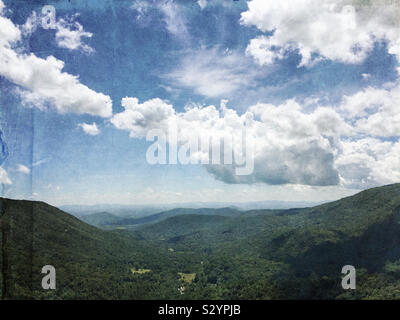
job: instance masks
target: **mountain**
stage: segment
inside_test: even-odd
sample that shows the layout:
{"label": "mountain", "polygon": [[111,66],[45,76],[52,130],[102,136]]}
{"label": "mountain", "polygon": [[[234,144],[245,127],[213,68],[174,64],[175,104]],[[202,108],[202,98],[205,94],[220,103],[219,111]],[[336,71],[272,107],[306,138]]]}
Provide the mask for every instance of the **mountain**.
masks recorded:
{"label": "mountain", "polygon": [[[1,268],[1,286],[2,298],[9,299],[127,299],[174,298],[179,296],[177,289],[180,284],[175,275],[182,269],[170,270],[171,260],[168,256],[168,252],[138,240],[128,233],[121,231],[104,231],[91,226],[60,210],[42,202],[18,201],[0,198],[1,248],[0,262]],[[57,290],[44,291],[41,287],[42,276],[41,271],[44,265],[53,265],[56,269]],[[131,271],[145,269],[154,271],[142,277],[138,277]],[[190,260],[197,261],[194,257],[190,256]],[[159,277],[163,279],[160,284]]]}
{"label": "mountain", "polygon": [[82,217],[88,215],[101,212],[107,212],[116,216],[125,217],[132,217],[137,218],[142,217],[160,212],[174,208],[176,208],[172,206],[162,205],[130,205],[108,204],[100,204],[96,205],[64,205],[59,207],[61,210],[78,217]]}
{"label": "mountain", "polygon": [[[139,225],[133,229],[102,230],[89,225],[58,209],[41,202],[0,199],[1,247],[1,281],[2,297],[8,299],[239,299],[400,299],[400,183],[368,190],[340,200],[309,208],[240,211],[232,208],[191,210],[181,209],[164,212],[153,221]],[[54,265],[57,271],[57,290],[47,292],[41,288],[41,268],[45,265]],[[348,291],[341,288],[342,268],[345,264],[355,266],[357,274],[357,289]],[[107,219],[112,217],[102,214]]]}
{"label": "mountain", "polygon": [[[159,244],[181,252],[188,250],[208,253],[210,266],[210,270],[225,270],[212,277],[219,279],[238,279],[229,285],[230,294],[225,297],[238,298],[289,298],[300,299],[321,298],[325,299],[340,298],[400,298],[400,184],[396,184],[364,191],[354,196],[310,208],[282,210],[263,210],[247,211],[236,217],[222,217],[201,221],[202,217],[177,216],[153,225],[146,225],[134,231],[145,239],[157,239]],[[359,276],[357,291],[344,291],[340,286],[341,270],[344,265],[352,265],[357,268]]]}
{"label": "mountain", "polygon": [[210,208],[202,208],[198,209],[188,208],[178,208],[139,218],[125,218],[115,219],[107,223],[101,224],[104,226],[120,226],[127,227],[141,225],[143,224],[159,222],[164,220],[175,216],[186,215],[204,215],[208,216],[212,215],[225,216],[233,216],[241,214],[241,211],[233,208],[216,208],[218,209]]}
{"label": "mountain", "polygon": [[107,212],[97,212],[99,213],[95,213],[82,216],[83,217],[77,217],[81,220],[91,225],[98,227],[102,227],[115,224],[119,222],[122,218],[111,214]]}
{"label": "mountain", "polygon": [[103,212],[107,212],[114,215],[127,218],[141,218],[158,213],[172,210],[177,208],[186,209],[194,209],[211,208],[216,209],[231,208],[235,208],[239,210],[250,210],[273,209],[280,209],[301,208],[314,206],[320,204],[316,202],[298,201],[278,201],[271,200],[267,201],[237,202],[200,202],[180,203],[158,204],[129,205],[113,204],[83,205],[64,205],[59,207],[60,209],[73,215],[79,217],[95,213]]}

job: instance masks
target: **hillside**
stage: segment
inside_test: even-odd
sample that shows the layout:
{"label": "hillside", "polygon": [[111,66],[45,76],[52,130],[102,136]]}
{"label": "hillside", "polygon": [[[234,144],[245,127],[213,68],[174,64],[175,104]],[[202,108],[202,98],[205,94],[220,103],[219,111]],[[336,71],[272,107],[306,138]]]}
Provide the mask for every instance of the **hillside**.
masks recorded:
{"label": "hillside", "polygon": [[[1,211],[1,244],[2,252],[0,256],[1,266],[1,287],[2,297],[6,299],[27,299],[34,298],[57,299],[110,299],[115,298],[136,299],[177,297],[177,290],[171,289],[180,286],[175,273],[181,269],[170,271],[168,254],[135,239],[126,232],[108,231],[99,230],[56,208],[41,202],[19,201],[0,199]],[[57,291],[44,291],[41,287],[41,270],[44,265],[54,265],[57,273]],[[147,268],[155,272],[139,278],[130,271],[134,268]],[[154,287],[161,275],[163,282]]]}
{"label": "hillside", "polygon": [[[347,198],[310,208],[282,210],[262,210],[240,211],[232,209],[171,210],[160,214],[154,222],[141,224],[133,229],[101,230],[89,225],[62,211],[41,202],[21,201],[1,199],[1,246],[2,298],[69,299],[79,298],[92,299],[379,299],[400,299],[400,183],[368,190]],[[341,288],[341,268],[349,263],[357,268],[357,290],[347,292]],[[41,289],[41,267],[49,264],[55,266],[57,271],[57,290],[49,292]],[[184,292],[177,291],[184,286]],[[107,214],[99,217],[110,218]]]}
{"label": "hillside", "polygon": [[97,212],[99,213],[94,213],[86,215],[79,217],[79,219],[91,225],[98,227],[106,227],[104,226],[112,225],[117,223],[122,219],[119,217],[114,215],[107,212]]}
{"label": "hillside", "polygon": [[147,216],[139,218],[122,218],[107,222],[107,221],[102,222],[102,226],[114,227],[121,226],[126,227],[130,227],[149,223],[153,223],[160,222],[169,218],[177,216],[186,215],[201,215],[208,216],[212,215],[225,216],[238,216],[242,212],[233,208],[202,208],[198,209],[186,208],[178,208],[170,210],[161,212]]}
{"label": "hillside", "polygon": [[178,208],[160,212],[142,217],[128,217],[118,216],[105,212],[101,212],[86,214],[88,215],[76,216],[81,220],[93,226],[105,229],[134,229],[138,226],[146,224],[160,222],[172,217],[183,215],[202,215],[209,216],[213,215],[224,216],[238,216],[243,212],[234,208],[230,208],[201,208],[197,209],[189,208]]}
{"label": "hillside", "polygon": [[[198,217],[188,223],[189,217],[176,217],[154,225],[141,227],[136,232],[146,239],[151,240],[158,239],[160,245],[170,246],[179,251],[192,250],[209,253],[212,269],[226,270],[229,265],[229,272],[225,271],[219,274],[220,278],[236,279],[229,288],[231,298],[249,298],[249,292],[257,298],[324,298],[343,297],[384,298],[400,297],[400,283],[396,277],[400,272],[400,184],[396,184],[364,191],[354,196],[311,208],[282,210],[260,210],[244,212],[240,216],[201,221]],[[356,292],[345,292],[340,288],[341,267],[347,264],[354,265],[365,279]],[[252,288],[260,286],[260,281],[270,288],[273,282],[280,292],[269,291],[262,287],[264,294]],[[396,288],[393,292],[384,289],[385,285]],[[283,279],[278,284],[275,277]],[[376,284],[377,279],[381,279],[381,284]],[[291,287],[291,292],[284,288]]]}

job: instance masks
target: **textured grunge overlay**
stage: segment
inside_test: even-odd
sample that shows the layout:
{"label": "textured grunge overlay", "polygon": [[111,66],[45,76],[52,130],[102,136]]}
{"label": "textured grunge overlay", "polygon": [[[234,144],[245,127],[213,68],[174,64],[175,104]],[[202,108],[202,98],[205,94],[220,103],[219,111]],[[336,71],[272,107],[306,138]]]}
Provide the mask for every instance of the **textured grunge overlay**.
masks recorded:
{"label": "textured grunge overlay", "polygon": [[[202,136],[209,133],[222,138],[226,132],[237,138],[245,128],[260,152],[256,153],[251,174],[237,175],[237,166],[231,164],[205,165],[200,167],[215,184],[215,194],[211,202],[217,202],[228,193],[220,185],[235,191],[236,197],[256,190],[257,194],[267,194],[263,186],[287,187],[294,194],[300,189],[315,195],[318,187],[335,188],[337,197],[353,195],[356,191],[392,183],[400,176],[400,171],[394,169],[400,144],[393,139],[400,134],[390,106],[400,101],[396,80],[380,89],[369,87],[358,94],[345,93],[336,112],[312,98],[303,98],[302,105],[293,99],[265,104],[258,103],[260,91],[256,84],[262,79],[259,69],[273,74],[273,64],[286,59],[289,52],[298,50],[297,69],[310,68],[322,61],[329,60],[358,66],[375,47],[361,34],[356,34],[371,48],[352,48],[348,53],[319,50],[319,45],[306,37],[296,47],[292,39],[276,32],[275,38],[269,34],[271,25],[258,19],[257,10],[249,10],[240,17],[241,26],[258,30],[261,35],[251,39],[241,54],[217,46],[201,47],[195,52],[190,49],[191,34],[173,1],[161,6],[154,2],[133,1],[129,9],[137,11],[137,19],[146,27],[152,23],[150,15],[157,11],[161,16],[165,34],[178,41],[184,54],[174,70],[162,69],[162,74],[156,77],[169,85],[156,84],[157,91],[170,99],[156,98],[140,81],[147,71],[142,68],[133,89],[145,91],[147,99],[139,100],[118,89],[119,81],[129,83],[129,79],[112,81],[119,102],[112,101],[103,84],[74,75],[79,72],[78,58],[90,63],[91,55],[100,54],[91,46],[94,33],[85,30],[73,5],[67,2],[67,8],[49,26],[59,58],[76,51],[80,55],[65,62],[48,54],[45,50],[32,55],[27,49],[37,46],[29,37],[39,28],[43,29],[41,6],[23,23],[11,22],[6,15],[10,13],[0,0],[0,19],[11,31],[7,34],[0,33],[0,54],[24,68],[32,63],[33,80],[19,75],[21,70],[0,66],[0,102],[0,239],[1,299],[16,299],[53,298],[53,291],[43,292],[42,284],[42,266],[54,265],[57,271],[57,284],[73,283],[71,272],[81,267],[95,279],[104,265],[99,244],[106,240],[124,249],[134,250],[115,234],[99,233],[98,238],[90,238],[95,229],[85,224],[83,233],[78,231],[79,220],[45,204],[35,190],[38,185],[55,204],[64,201],[61,187],[49,182],[45,185],[35,179],[48,176],[39,167],[50,161],[37,137],[45,136],[43,128],[37,127],[38,119],[45,111],[50,130],[58,130],[52,117],[63,115],[68,119],[61,123],[71,135],[83,134],[88,148],[104,155],[107,166],[99,168],[107,172],[97,180],[96,174],[83,172],[92,155],[94,168],[99,158],[82,149],[82,163],[75,167],[69,157],[80,143],[78,139],[68,143],[68,134],[53,135],[52,146],[65,143],[70,149],[60,155],[59,167],[50,167],[50,171],[64,166],[66,175],[89,177],[94,188],[101,185],[108,191],[108,165],[125,166],[115,155],[105,154],[106,146],[91,142],[108,134],[104,140],[112,146],[118,146],[121,157],[130,150],[117,144],[119,138],[128,136],[139,148],[150,130],[162,130],[167,136],[172,125],[177,127],[176,145],[187,145],[190,136]],[[398,255],[397,250],[361,249],[376,235],[387,245],[399,242],[399,206],[377,220],[377,227],[367,227],[352,249],[365,269],[380,270],[385,266],[365,262],[368,255],[394,257]],[[147,202],[170,199],[173,204],[187,191],[185,202],[207,202],[195,197],[204,194],[200,187],[193,196],[182,182],[186,172],[182,171],[177,179],[168,182],[182,188],[155,192],[151,186],[135,191],[137,202],[143,199]],[[341,2],[362,13],[362,18],[372,24],[384,21],[385,15],[375,21],[371,18],[378,9],[397,8],[400,17],[400,0],[350,0]],[[83,258],[74,265],[58,265],[52,262],[61,255],[65,261],[73,260],[75,248],[65,248],[62,243],[67,235],[76,236],[76,248],[82,242],[93,252],[93,270]],[[291,231],[288,221],[288,231],[280,236],[262,253],[278,261],[284,253],[281,244],[288,250],[293,247],[290,240],[293,235],[305,240],[308,231]],[[142,258],[139,254],[118,261],[130,271],[129,285],[134,285],[138,275],[151,276],[152,270],[134,264]],[[329,230],[329,241],[308,254],[318,261],[329,262],[325,254],[343,233]],[[182,284],[175,293],[180,298],[197,277],[191,272],[180,272],[169,280]],[[384,36],[391,55],[400,58],[400,40],[394,44],[394,32]],[[74,196],[87,191],[70,181],[70,190],[64,194],[70,204]],[[101,201],[105,196],[99,188],[80,199],[84,204],[95,199]],[[316,262],[313,266],[301,265],[306,275],[326,272]],[[21,150],[29,151],[24,163],[7,163]],[[168,254],[175,252],[172,246],[189,235],[171,236]],[[110,189],[116,201],[130,199],[131,193],[121,197],[119,187],[114,190]],[[301,209],[292,209],[278,214],[294,220]],[[213,101],[208,106],[191,104],[190,94],[202,101]],[[389,12],[385,24],[390,28],[399,24]],[[226,98],[231,94],[240,107],[231,110]],[[219,278],[215,275],[210,286],[216,295]],[[220,232],[227,238],[237,229],[233,226]],[[16,100],[24,111],[5,108]],[[285,30],[290,28],[292,22],[278,21],[278,26]],[[212,1],[194,1],[204,10]],[[81,117],[72,128],[67,125],[73,116]],[[111,61],[103,80],[114,73]],[[276,94],[278,85],[272,84],[267,95]],[[117,255],[111,246],[104,251],[110,257]],[[19,129],[25,139],[16,140],[14,133]],[[175,96],[182,106],[178,108],[169,100]],[[128,180],[123,173],[109,181]],[[144,185],[155,178],[151,176],[138,181]],[[344,266],[348,263],[349,254],[337,263]],[[377,97],[369,107],[361,107],[372,97]],[[131,152],[128,156],[136,162],[139,153]],[[30,120],[27,126],[17,123],[22,118]],[[311,208],[305,215],[320,217]],[[384,105],[380,115],[376,107],[382,100]],[[10,127],[5,119],[18,119]],[[21,193],[12,191],[13,186],[21,186]],[[282,271],[275,265],[279,277],[289,271]],[[369,81],[371,74],[363,74],[363,81]],[[248,68],[255,63],[260,68],[255,71]],[[144,46],[143,57],[152,49]],[[220,66],[213,59],[222,56]],[[380,232],[378,227],[385,228],[389,235]],[[341,253],[344,247],[338,246],[333,249]],[[146,236],[145,232],[136,236],[136,240]],[[320,229],[312,235],[318,240]],[[202,158],[201,150],[193,157]],[[29,200],[11,200],[7,198],[24,198]],[[255,262],[249,268],[260,268]],[[31,172],[38,167],[37,177]],[[140,152],[144,160],[146,148]],[[47,38],[33,38],[45,42]],[[204,248],[204,252],[211,252],[211,248]],[[61,217],[56,222],[55,212]],[[138,289],[138,295],[147,293]],[[355,239],[346,238],[347,244]],[[294,255],[286,260],[295,261]],[[13,93],[11,98],[4,91]],[[119,131],[110,135],[110,130]],[[144,64],[151,65],[150,59]],[[139,164],[136,169],[141,174]]]}

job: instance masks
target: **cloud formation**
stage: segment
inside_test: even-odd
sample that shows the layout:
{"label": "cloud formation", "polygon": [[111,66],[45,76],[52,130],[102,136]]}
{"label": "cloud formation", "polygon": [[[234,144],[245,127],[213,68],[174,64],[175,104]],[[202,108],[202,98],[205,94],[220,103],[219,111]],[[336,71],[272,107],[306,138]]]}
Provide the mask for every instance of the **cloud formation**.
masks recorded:
{"label": "cloud formation", "polygon": [[[81,50],[84,52],[89,54],[94,52],[94,49],[87,45],[88,44],[83,43],[82,38],[91,38],[93,34],[89,32],[84,31],[83,26],[79,22],[75,21],[70,21],[60,18],[56,25],[56,41],[58,46],[62,48],[66,48],[70,50]],[[73,16],[72,20],[75,18]]]}
{"label": "cloud formation", "polygon": [[[383,89],[368,88],[350,96],[345,96],[338,106],[325,106],[317,105],[310,111],[308,104],[303,106],[293,99],[279,105],[260,103],[249,107],[246,112],[240,115],[235,110],[227,108],[226,101],[222,101],[220,109],[214,106],[200,107],[188,107],[182,112],[176,112],[172,105],[160,99],[154,99],[139,103],[138,98],[123,98],[122,104],[126,110],[115,115],[111,120],[115,127],[129,132],[132,138],[144,138],[150,130],[158,129],[166,133],[167,142],[173,143],[170,139],[171,127],[176,131],[178,145],[188,144],[191,136],[209,137],[222,140],[227,137],[233,140],[234,153],[244,156],[241,144],[243,131],[249,138],[254,148],[254,172],[250,175],[240,176],[234,173],[238,165],[222,165],[206,164],[206,169],[218,180],[231,184],[246,184],[263,183],[275,185],[286,184],[298,184],[316,186],[340,185],[355,188],[364,188],[382,184],[393,183],[400,180],[400,143],[395,139],[387,141],[387,137],[400,136],[399,120],[395,110],[399,99],[399,85],[395,83]],[[210,158],[211,150],[202,150],[191,156],[197,159]]]}
{"label": "cloud formation", "polygon": [[[150,129],[159,129],[166,133],[169,139],[172,128],[176,128],[178,144],[182,145],[189,142],[191,136],[208,137],[212,139],[232,139],[233,143],[234,154],[245,156],[241,143],[244,131],[255,149],[254,158],[255,166],[253,174],[248,176],[239,176],[235,174],[236,164],[230,165],[212,165],[206,166],[207,170],[219,180],[229,183],[254,183],[261,182],[271,184],[283,184],[334,185],[339,183],[339,175],[334,166],[334,160],[338,147],[338,140],[343,133],[352,131],[335,111],[327,108],[319,108],[310,114],[303,113],[299,104],[291,99],[282,105],[276,106],[269,104],[258,104],[248,109],[246,113],[239,115],[235,110],[227,108],[223,100],[220,109],[213,106],[188,108],[183,112],[176,112],[171,105],[159,99],[150,100],[140,104],[137,98],[125,98],[122,103],[126,111],[116,114],[111,120],[116,128],[129,131],[131,137],[144,138]],[[192,156],[199,159],[208,158],[210,150],[206,149]]]}
{"label": "cloud formation", "polygon": [[203,10],[207,5],[207,0],[198,0],[197,2],[201,9]]}
{"label": "cloud formation", "polygon": [[[1,167],[0,168],[0,184],[7,185],[11,185],[12,183],[12,182],[8,176],[7,172],[6,171],[6,170]],[[0,7],[1,9],[1,4]]]}
{"label": "cloud formation", "polygon": [[99,134],[100,132],[100,131],[97,126],[96,123],[93,122],[92,124],[82,123],[77,126],[81,127],[84,132],[89,135],[94,136]]}
{"label": "cloud formation", "polygon": [[91,38],[93,34],[84,30],[83,26],[75,20],[79,15],[77,14],[56,20],[55,12],[44,14],[37,14],[34,10],[24,24],[19,27],[24,37],[25,36],[29,36],[36,31],[39,27],[43,27],[42,24],[52,20],[45,20],[50,18],[50,13],[55,15],[51,18],[55,20],[46,26],[46,29],[52,29],[56,30],[55,37],[56,42],[59,47],[71,50],[79,50],[88,54],[93,53],[95,50],[83,42],[83,38]]}
{"label": "cloud formation", "polygon": [[162,21],[164,22],[166,30],[171,34],[180,38],[186,38],[188,35],[185,18],[182,12],[181,6],[173,1],[167,0],[135,0],[132,5],[131,8],[137,11],[138,14],[137,19],[141,19],[145,17],[151,9],[156,9],[161,13],[162,17]]}
{"label": "cloud formation", "polygon": [[247,48],[247,53],[253,57],[260,65],[271,64],[275,61],[283,58],[288,51],[298,50],[302,58],[300,66],[308,65],[317,57],[345,63],[361,63],[372,49],[376,41],[388,41],[388,52],[400,58],[400,37],[398,17],[399,11],[396,3],[386,3],[377,7],[373,5],[375,1],[368,5],[363,5],[361,1],[331,0],[303,0],[275,1],[253,0],[248,3],[248,10],[242,13],[241,24],[248,26],[255,26],[265,34],[252,39]]}
{"label": "cloud formation", "polygon": [[378,88],[369,87],[351,96],[345,96],[341,106],[341,110],[346,118],[353,119],[354,125],[357,131],[363,134],[378,137],[396,137],[400,136],[400,114],[398,109],[400,104],[400,83],[390,84],[387,88],[376,89]]}
{"label": "cloud formation", "polygon": [[[110,117],[112,113],[112,105],[111,98],[105,94],[96,92],[84,85],[79,81],[78,77],[62,71],[64,67],[64,62],[52,56],[42,59],[31,53],[23,53],[24,48],[18,47],[21,36],[21,30],[9,19],[0,14],[0,75],[18,86],[16,91],[21,97],[23,104],[29,106],[35,106],[43,110],[49,107],[56,109],[60,113],[66,113],[89,114],[102,117]],[[3,8],[5,5],[0,1]]]}
{"label": "cloud formation", "polygon": [[197,94],[204,96],[213,98],[217,97],[224,98],[241,88],[246,88],[254,85],[254,78],[258,75],[258,70],[250,67],[246,57],[241,54],[227,50],[222,50],[216,47],[209,49],[204,48],[197,51],[188,52],[182,59],[176,69],[164,76],[164,78],[170,81],[176,86],[191,89]]}
{"label": "cloud formation", "polygon": [[146,101],[140,105],[138,98],[126,97],[122,99],[121,103],[125,110],[123,112],[115,114],[110,121],[117,129],[129,131],[132,138],[136,137],[140,138],[146,136],[148,130],[159,128],[167,129],[169,119],[175,115],[175,111],[172,106],[162,100],[157,98]]}
{"label": "cloud formation", "polygon": [[24,165],[21,164],[17,165],[17,169],[16,167],[17,172],[19,172],[23,174],[29,175],[31,171],[30,168],[29,168]]}
{"label": "cloud formation", "polygon": [[367,188],[385,184],[396,183],[400,180],[400,142],[383,141],[375,138],[368,137],[357,140],[353,140],[349,139],[342,142],[342,152],[338,157],[336,161],[336,166],[341,173],[341,177],[345,186],[357,188],[360,187]]}

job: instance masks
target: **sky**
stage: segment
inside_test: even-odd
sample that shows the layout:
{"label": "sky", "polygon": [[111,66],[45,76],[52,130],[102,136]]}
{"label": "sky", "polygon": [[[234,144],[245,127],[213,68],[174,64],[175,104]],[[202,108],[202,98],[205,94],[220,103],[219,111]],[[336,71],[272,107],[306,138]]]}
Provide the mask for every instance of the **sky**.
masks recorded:
{"label": "sky", "polygon": [[[0,0],[0,173],[1,197],[40,200],[54,205],[111,203],[120,204],[149,204],[203,202],[237,202],[275,200],[298,201],[322,201],[339,199],[367,188],[400,182],[400,80],[400,37],[399,20],[400,2],[380,0],[291,0],[279,1],[257,0],[78,0]],[[234,163],[200,163],[195,160],[212,157],[209,149],[189,154],[188,163],[152,163],[147,156],[155,142],[147,138],[154,130],[165,133],[165,141],[157,141],[170,155],[170,146],[192,146],[193,137],[232,138]],[[244,131],[251,153],[252,171],[240,176],[237,170],[243,166],[235,160],[246,154],[241,143]]]}

